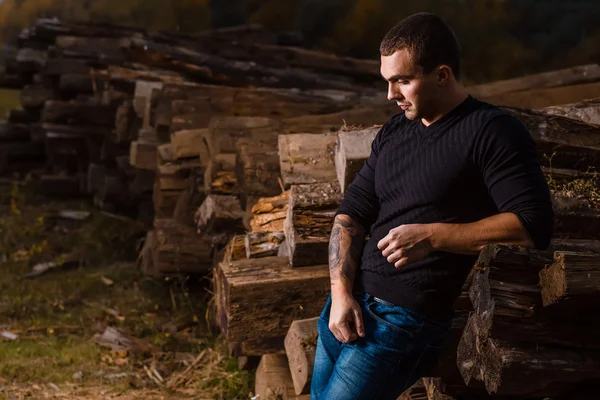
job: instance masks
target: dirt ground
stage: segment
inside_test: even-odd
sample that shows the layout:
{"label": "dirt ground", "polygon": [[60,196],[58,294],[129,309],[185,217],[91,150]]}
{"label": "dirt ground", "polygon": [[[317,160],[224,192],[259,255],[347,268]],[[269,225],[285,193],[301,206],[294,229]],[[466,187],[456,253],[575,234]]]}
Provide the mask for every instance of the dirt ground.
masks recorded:
{"label": "dirt ground", "polygon": [[[136,264],[137,252],[145,235],[146,227],[133,220],[94,209],[88,201],[50,201],[36,194],[30,183],[0,177],[0,399],[248,399],[253,389],[253,371],[239,371],[236,360],[228,357],[224,344],[209,328],[207,308],[211,298],[209,277],[194,276],[150,277],[141,274]],[[78,212],[64,214],[66,210]]]}

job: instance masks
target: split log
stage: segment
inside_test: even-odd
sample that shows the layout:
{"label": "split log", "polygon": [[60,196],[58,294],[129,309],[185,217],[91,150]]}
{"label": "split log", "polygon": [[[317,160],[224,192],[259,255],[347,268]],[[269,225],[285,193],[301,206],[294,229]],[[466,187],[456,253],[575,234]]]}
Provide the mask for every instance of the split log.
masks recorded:
{"label": "split log", "polygon": [[155,180],[153,191],[153,200],[155,211],[156,217],[163,217],[172,218],[178,201],[183,191],[178,189],[172,190],[161,190],[159,182]]}
{"label": "split log", "polygon": [[293,185],[290,191],[289,203],[284,228],[290,263],[294,267],[323,264],[328,263],[328,246],[335,213],[342,199],[338,183],[321,183],[308,185]]}
{"label": "split log", "polygon": [[340,185],[342,193],[353,180],[360,170],[371,153],[371,145],[380,127],[373,127],[367,129],[357,130],[341,131],[338,133],[335,154],[335,164],[338,181]]}
{"label": "split log", "polygon": [[206,234],[228,232],[243,233],[245,229],[243,222],[244,213],[242,210],[238,199],[232,196],[216,195],[212,194],[207,196],[195,215],[195,220],[197,224],[198,232]]}
{"label": "split log", "polygon": [[[478,261],[479,268],[484,268],[474,274],[470,290],[470,296],[476,313],[472,317],[475,331],[480,335],[479,341],[489,338],[512,342],[524,341],[560,345],[570,347],[600,347],[596,339],[600,333],[600,325],[594,318],[581,320],[581,316],[570,312],[559,312],[550,308],[544,309],[540,290],[536,276],[544,266],[553,262],[553,252],[538,252],[533,250],[504,246],[488,246],[482,252]],[[573,324],[587,324],[585,329],[573,329]]]}
{"label": "split log", "polygon": [[113,106],[91,103],[76,102],[46,101],[44,107],[42,114],[42,122],[72,125],[87,125],[104,126],[110,128],[114,127],[116,110]]}
{"label": "split log", "polygon": [[318,334],[317,325],[318,317],[302,320],[297,320],[292,323],[285,339],[284,343],[294,388],[296,395],[305,394],[309,394],[314,365]]}
{"label": "split log", "polygon": [[590,379],[600,379],[600,354],[591,351],[583,352],[578,352],[564,348],[553,348],[534,344],[530,346],[502,341],[489,338],[485,340],[478,339],[477,324],[471,323],[472,315],[469,319],[458,350],[459,360],[459,367],[467,383],[474,378],[484,381],[487,391],[491,394],[523,396],[528,397],[542,397],[558,395],[571,389],[580,382]]}
{"label": "split log", "polygon": [[43,106],[45,102],[54,99],[55,95],[54,90],[51,88],[40,85],[33,84],[31,85],[26,85],[21,92],[21,103],[24,107],[33,108],[38,108]]}
{"label": "split log", "polygon": [[173,219],[156,218],[154,222],[155,241],[153,245],[153,257],[154,269],[159,273],[204,273],[209,272],[212,268],[212,246],[210,238],[204,238],[197,235],[194,229],[190,227],[176,223]]}
{"label": "split log", "polygon": [[285,239],[283,232],[253,232],[246,234],[245,239],[246,258],[258,258],[272,256],[277,256],[279,248]]}
{"label": "split log", "polygon": [[280,168],[284,186],[288,189],[290,185],[297,184],[307,184],[325,182],[333,182],[337,180],[336,171],[334,161],[334,153],[336,142],[336,135],[320,134],[291,134],[289,135],[280,135],[278,142],[280,161]]}
{"label": "split log", "polygon": [[308,400],[310,395],[301,395],[299,396],[294,393],[294,387],[292,379],[285,355],[270,354],[266,354],[262,356],[256,372],[255,385],[255,394],[262,400],[276,400],[280,399],[297,400]]}
{"label": "split log", "polygon": [[555,236],[583,239],[600,239],[600,209],[591,205],[589,201],[583,198],[571,197],[573,194],[557,192],[552,194],[552,198],[555,217]]}
{"label": "split log", "polygon": [[444,393],[442,379],[438,378],[424,377],[422,379],[425,390],[427,394],[427,400],[455,400],[452,396]]}
{"label": "split log", "polygon": [[[200,163],[199,158],[187,158],[189,159],[179,160],[160,165],[158,165],[156,172],[156,177],[159,181],[159,186],[161,190],[183,190],[187,188],[188,184],[188,178],[192,175],[192,171],[203,171],[204,169]],[[195,175],[197,175],[201,172],[196,172]]]}
{"label": "split log", "polygon": [[152,170],[156,170],[157,166],[157,149],[158,143],[139,140],[131,142],[130,157],[130,164],[136,168],[141,169]]}
{"label": "split log", "polygon": [[590,64],[570,68],[552,71],[531,75],[472,86],[467,89],[474,96],[482,98],[486,98],[501,94],[527,90],[572,85],[580,83],[600,81],[600,66],[596,64]]}
{"label": "split log", "polygon": [[264,231],[273,232],[280,232],[284,230],[284,222],[286,217],[289,200],[289,191],[285,191],[280,195],[272,197],[260,198],[256,204],[251,208],[252,218],[250,222],[252,232],[260,232]]}
{"label": "split log", "polygon": [[245,235],[236,235],[230,240],[225,248],[224,255],[222,261],[225,262],[230,262],[247,259],[245,241]]}
{"label": "split log", "polygon": [[552,106],[541,109],[539,111],[549,114],[580,120],[589,124],[600,125],[600,98],[596,98],[594,99],[585,100],[576,103]]}
{"label": "split log", "polygon": [[206,168],[204,176],[204,188],[207,193],[221,194],[226,195],[236,195],[241,191],[235,175],[236,154],[225,153],[217,155],[210,160]]}
{"label": "split log", "polygon": [[263,117],[216,117],[211,119],[206,139],[206,143],[209,156],[213,158],[217,155],[223,153],[236,153],[236,143],[238,139],[245,138],[256,141],[262,141],[268,143],[276,143],[278,134],[282,132],[282,121]]}
{"label": "split log", "polygon": [[128,38],[83,37],[62,35],[58,35],[55,40],[55,46],[61,53],[69,56],[82,58],[84,57],[103,60],[112,63],[117,64],[126,60],[125,54],[122,50],[128,47],[130,42]]}
{"label": "split log", "polygon": [[222,303],[216,308],[219,310],[218,321],[227,341],[233,343],[249,342],[253,345],[242,349],[241,355],[259,355],[283,350],[284,338],[291,324],[295,320],[319,316],[329,291],[329,273],[327,265],[323,265],[298,269],[289,267],[289,259],[281,257],[267,257],[220,263],[217,270],[216,300]]}
{"label": "split log", "polygon": [[236,162],[235,170],[237,182],[241,189],[242,197],[241,199],[244,204],[248,196],[253,197],[259,197],[274,196],[281,192],[281,187],[279,183],[280,173],[279,158],[276,143],[270,144],[249,139],[239,139],[237,143]]}
{"label": "split log", "polygon": [[209,155],[207,150],[207,146],[205,142],[205,138],[208,133],[208,129],[194,129],[190,130],[183,130],[172,133],[170,139],[173,156],[176,159],[191,157],[199,157],[203,165],[206,166],[209,160]]}
{"label": "split log", "polygon": [[543,305],[548,306],[560,302],[561,306],[570,305],[572,312],[577,313],[588,309],[595,310],[600,298],[600,254],[559,251],[554,254],[554,263],[544,268],[540,273],[540,282]]}
{"label": "split log", "polygon": [[194,215],[205,199],[206,195],[203,189],[203,168],[196,168],[191,171],[186,183],[186,187],[179,197],[175,206],[173,214],[173,218],[180,223],[192,226],[196,226],[194,219]]}

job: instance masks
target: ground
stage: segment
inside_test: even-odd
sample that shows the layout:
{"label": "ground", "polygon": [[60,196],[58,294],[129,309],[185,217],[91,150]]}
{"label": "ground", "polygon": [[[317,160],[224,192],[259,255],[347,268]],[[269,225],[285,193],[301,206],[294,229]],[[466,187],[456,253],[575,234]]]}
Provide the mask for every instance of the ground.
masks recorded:
{"label": "ground", "polygon": [[[239,370],[235,359],[228,357],[223,343],[209,327],[210,277],[182,276],[155,278],[142,275],[136,264],[137,251],[147,229],[136,221],[94,209],[87,200],[53,202],[36,194],[29,182],[1,178],[0,183],[0,399],[248,399],[253,389],[253,372]],[[124,337],[125,345],[111,348],[100,346],[95,339],[108,327],[116,328]],[[78,221],[56,216],[61,209],[90,212],[89,219]],[[46,262],[54,262],[56,266],[35,277],[29,277],[35,266]]]}

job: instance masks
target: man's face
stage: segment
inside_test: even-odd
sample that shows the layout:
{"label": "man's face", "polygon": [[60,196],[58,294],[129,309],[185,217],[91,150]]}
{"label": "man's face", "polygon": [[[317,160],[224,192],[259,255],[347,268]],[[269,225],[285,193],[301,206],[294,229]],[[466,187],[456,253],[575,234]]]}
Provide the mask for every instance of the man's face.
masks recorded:
{"label": "man's face", "polygon": [[435,109],[435,103],[438,93],[437,77],[435,68],[431,73],[424,75],[422,69],[414,64],[407,49],[401,49],[389,56],[381,56],[381,74],[388,83],[388,91],[387,98],[390,100],[395,100],[400,107],[405,113],[406,117],[412,120],[419,118],[427,118]]}

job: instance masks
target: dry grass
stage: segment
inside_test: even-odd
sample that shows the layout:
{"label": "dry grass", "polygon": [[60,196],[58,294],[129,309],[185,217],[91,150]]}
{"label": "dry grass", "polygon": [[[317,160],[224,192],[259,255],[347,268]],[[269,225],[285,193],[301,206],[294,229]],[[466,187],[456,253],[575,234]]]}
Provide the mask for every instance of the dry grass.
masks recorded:
{"label": "dry grass", "polygon": [[[52,202],[36,197],[27,186],[0,184],[0,332],[9,331],[19,336],[17,340],[0,339],[0,398],[78,398],[161,399],[180,398],[245,399],[253,387],[253,373],[237,370],[237,361],[228,357],[224,346],[211,333],[204,319],[209,295],[205,277],[150,278],[141,274],[135,265],[136,249],[145,231],[144,227],[134,221],[117,219],[93,209],[84,202]],[[100,347],[90,339],[109,325],[153,348],[145,353],[131,351],[124,354]],[[59,267],[33,279],[23,279],[36,263],[68,259],[74,253],[82,263],[74,268]],[[92,216],[84,222],[67,221],[52,216],[61,209],[87,210]]]}

